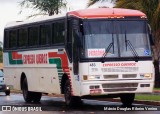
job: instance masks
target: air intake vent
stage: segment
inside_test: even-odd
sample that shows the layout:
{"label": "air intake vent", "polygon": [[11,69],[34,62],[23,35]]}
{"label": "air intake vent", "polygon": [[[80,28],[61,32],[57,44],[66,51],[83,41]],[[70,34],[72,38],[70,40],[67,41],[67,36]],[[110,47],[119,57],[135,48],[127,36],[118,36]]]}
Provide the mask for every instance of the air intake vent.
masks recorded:
{"label": "air intake vent", "polygon": [[124,91],[136,91],[138,89],[136,88],[124,88],[122,89],[103,89],[105,93],[106,92],[111,92]]}
{"label": "air intake vent", "polygon": [[122,77],[125,78],[136,78],[138,76],[135,74],[123,74]]}
{"label": "air intake vent", "polygon": [[137,87],[138,85],[138,83],[119,83],[115,84],[102,84],[102,87],[105,88],[124,88]]}
{"label": "air intake vent", "polygon": [[118,75],[104,75],[104,79],[117,79],[118,77]]}
{"label": "air intake vent", "polygon": [[138,83],[118,83],[114,84],[102,84],[102,85],[104,92],[112,92],[123,91],[127,91],[125,92],[130,91],[136,91],[138,86]]}

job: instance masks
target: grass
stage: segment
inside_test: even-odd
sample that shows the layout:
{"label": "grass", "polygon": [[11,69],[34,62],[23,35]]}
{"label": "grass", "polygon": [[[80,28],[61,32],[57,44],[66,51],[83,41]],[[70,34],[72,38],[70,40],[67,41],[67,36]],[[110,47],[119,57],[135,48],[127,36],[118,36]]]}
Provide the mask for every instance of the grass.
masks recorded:
{"label": "grass", "polygon": [[141,100],[154,101],[160,101],[160,95],[156,95],[148,94],[137,94],[135,97],[136,100]]}
{"label": "grass", "polygon": [[154,88],[154,90],[160,90],[160,88]]}

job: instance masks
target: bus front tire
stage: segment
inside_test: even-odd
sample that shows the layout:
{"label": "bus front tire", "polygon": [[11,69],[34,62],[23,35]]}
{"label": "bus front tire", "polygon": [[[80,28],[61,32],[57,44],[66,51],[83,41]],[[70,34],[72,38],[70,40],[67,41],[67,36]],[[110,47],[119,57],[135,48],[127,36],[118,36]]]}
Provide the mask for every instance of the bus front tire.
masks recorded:
{"label": "bus front tire", "polygon": [[127,106],[132,106],[133,101],[134,103],[135,93],[129,93],[127,94],[121,94],[120,96],[121,102],[124,104],[122,105],[126,107]]}
{"label": "bus front tire", "polygon": [[71,89],[70,82],[71,81],[67,80],[64,87],[64,92],[65,102],[67,106],[72,106],[70,107],[77,106],[78,106],[82,104],[81,98],[77,96],[72,96],[71,93]]}

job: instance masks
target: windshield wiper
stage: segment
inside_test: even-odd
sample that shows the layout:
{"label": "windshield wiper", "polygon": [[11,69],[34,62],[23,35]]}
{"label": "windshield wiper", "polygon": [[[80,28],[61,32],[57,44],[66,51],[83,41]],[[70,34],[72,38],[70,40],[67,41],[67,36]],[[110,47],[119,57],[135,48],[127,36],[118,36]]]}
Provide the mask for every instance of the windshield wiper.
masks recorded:
{"label": "windshield wiper", "polygon": [[102,57],[102,63],[104,63],[104,59],[111,48],[112,46],[115,47],[113,46],[114,44],[112,41],[105,50],[105,52]]}
{"label": "windshield wiper", "polygon": [[130,51],[131,49],[133,56],[134,54],[135,62],[138,62],[139,58],[138,54],[130,41],[129,39],[128,41],[126,34],[126,30],[125,33],[125,40],[126,50],[127,52],[127,48],[129,44]]}
{"label": "windshield wiper", "polygon": [[105,51],[102,57],[102,63],[106,62],[104,60],[107,55],[107,54],[113,45],[113,54],[114,52],[114,41],[113,32],[112,34],[112,42],[107,46],[109,47],[106,47]]}
{"label": "windshield wiper", "polygon": [[126,51],[127,49],[128,44],[130,49],[131,50],[133,55],[134,55],[135,59],[135,62],[138,62],[139,58],[138,54],[130,41],[126,39],[125,41],[126,45]]}

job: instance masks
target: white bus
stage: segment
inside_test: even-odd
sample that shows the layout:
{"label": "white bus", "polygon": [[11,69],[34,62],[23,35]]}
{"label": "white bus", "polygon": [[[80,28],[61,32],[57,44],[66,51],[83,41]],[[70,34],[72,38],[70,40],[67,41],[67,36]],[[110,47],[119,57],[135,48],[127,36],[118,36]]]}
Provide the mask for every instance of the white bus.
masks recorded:
{"label": "white bus", "polygon": [[43,93],[49,93],[64,94],[66,104],[70,106],[76,105],[80,103],[82,98],[90,98],[96,96],[101,96],[120,97],[123,104],[127,106],[132,104],[136,93],[148,93],[152,92],[154,84],[154,67],[152,62],[151,43],[152,39],[149,24],[148,26],[146,15],[139,11],[135,10],[112,8],[100,8],[96,9],[87,9],[68,12],[66,15],[57,17],[53,16],[37,20],[22,22],[15,22],[6,25],[4,32],[4,73],[7,85],[13,86],[13,89],[22,90],[25,102],[39,102]]}

